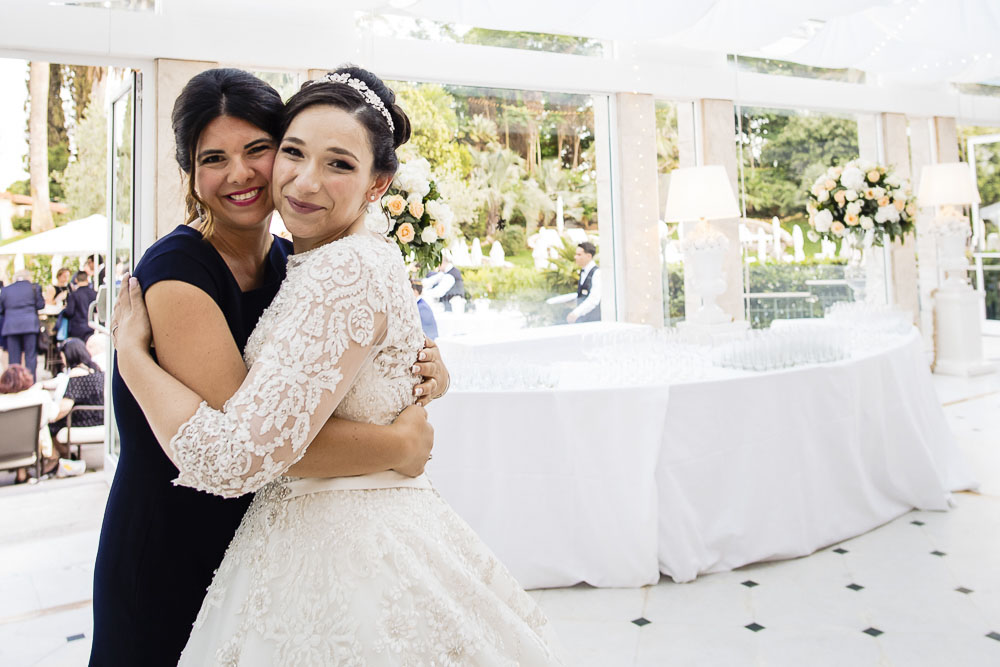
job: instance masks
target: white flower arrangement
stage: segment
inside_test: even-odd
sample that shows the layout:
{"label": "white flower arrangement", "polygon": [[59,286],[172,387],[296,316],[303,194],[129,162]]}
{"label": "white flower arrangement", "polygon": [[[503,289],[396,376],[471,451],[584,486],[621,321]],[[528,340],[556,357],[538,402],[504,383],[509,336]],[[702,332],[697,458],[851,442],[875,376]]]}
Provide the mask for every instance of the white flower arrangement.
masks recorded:
{"label": "white flower arrangement", "polygon": [[860,242],[869,234],[875,245],[882,246],[886,236],[892,241],[914,231],[914,222],[917,209],[908,181],[888,169],[868,161],[854,160],[842,166],[831,167],[817,178],[807,194],[807,207],[811,229],[809,237],[836,240],[850,235]]}
{"label": "white flower arrangement", "polygon": [[429,163],[426,159],[420,158],[400,164],[392,183],[381,201],[381,206],[375,205],[370,207],[366,222],[369,228],[393,237],[406,258],[413,256],[425,269],[435,268],[440,264],[442,251],[452,234],[455,216],[450,207],[440,199]]}

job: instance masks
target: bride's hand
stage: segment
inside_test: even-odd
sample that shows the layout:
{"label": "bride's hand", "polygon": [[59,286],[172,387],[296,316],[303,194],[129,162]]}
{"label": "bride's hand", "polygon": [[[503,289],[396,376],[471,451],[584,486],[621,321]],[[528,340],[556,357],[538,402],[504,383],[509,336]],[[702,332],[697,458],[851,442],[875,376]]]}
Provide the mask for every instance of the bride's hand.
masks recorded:
{"label": "bride's hand", "polygon": [[425,346],[419,354],[417,363],[413,368],[413,373],[421,377],[422,382],[414,387],[414,395],[416,396],[418,405],[426,406],[430,401],[439,398],[445,394],[450,383],[450,375],[441,357],[440,348],[431,340],[425,337]]}
{"label": "bride's hand", "polygon": [[133,349],[147,353],[152,343],[152,333],[151,326],[147,312],[141,287],[137,279],[127,273],[122,276],[122,284],[114,307],[110,330],[113,343],[118,352],[129,349]]}
{"label": "bride's hand", "polygon": [[406,476],[415,477],[423,473],[425,465],[430,458],[433,445],[433,428],[427,418],[427,412],[422,406],[412,405],[403,410],[390,427],[397,432],[400,439],[401,462],[392,469]]}

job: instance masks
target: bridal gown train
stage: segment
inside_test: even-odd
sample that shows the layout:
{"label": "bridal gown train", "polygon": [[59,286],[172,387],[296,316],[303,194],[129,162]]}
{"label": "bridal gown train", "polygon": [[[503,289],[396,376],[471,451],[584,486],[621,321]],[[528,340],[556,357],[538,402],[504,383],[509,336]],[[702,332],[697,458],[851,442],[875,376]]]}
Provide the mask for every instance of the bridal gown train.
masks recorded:
{"label": "bridal gown train", "polygon": [[331,414],[350,420],[388,425],[412,400],[413,377],[409,371],[423,342],[418,313],[398,247],[374,235],[360,232],[290,258],[286,280],[249,339],[244,356],[250,370],[246,381],[220,412],[204,403],[171,441],[181,473],[175,483],[226,496],[257,492],[210,586],[179,664],[260,666],[397,665],[559,665],[546,617],[483,543],[440,497],[425,476],[412,479],[393,472],[324,480],[284,476]]}

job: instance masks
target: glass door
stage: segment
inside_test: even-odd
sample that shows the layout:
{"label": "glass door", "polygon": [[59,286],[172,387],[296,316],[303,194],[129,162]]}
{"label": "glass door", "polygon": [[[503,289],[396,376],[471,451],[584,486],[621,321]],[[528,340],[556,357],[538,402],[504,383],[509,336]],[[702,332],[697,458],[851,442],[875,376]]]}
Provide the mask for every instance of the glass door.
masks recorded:
{"label": "glass door", "polygon": [[[104,326],[111,321],[112,308],[120,288],[122,275],[133,270],[136,222],[136,197],[139,190],[137,181],[138,173],[136,166],[139,162],[139,147],[135,138],[140,135],[141,73],[135,72],[127,75],[125,84],[112,99],[109,117],[109,149],[108,166],[109,172],[108,215],[109,223],[108,253],[105,259],[104,276],[99,287],[98,312],[99,323]],[[108,347],[108,382],[106,386],[106,422],[109,435],[106,453],[106,469],[114,469],[120,450],[119,436],[115,424],[110,386],[110,379],[114,361],[114,347]]]}
{"label": "glass door", "polygon": [[983,333],[989,335],[1000,335],[1000,134],[969,137],[967,148],[968,161],[973,165],[982,204],[972,206],[973,230],[974,284],[977,290],[984,292],[985,300]]}

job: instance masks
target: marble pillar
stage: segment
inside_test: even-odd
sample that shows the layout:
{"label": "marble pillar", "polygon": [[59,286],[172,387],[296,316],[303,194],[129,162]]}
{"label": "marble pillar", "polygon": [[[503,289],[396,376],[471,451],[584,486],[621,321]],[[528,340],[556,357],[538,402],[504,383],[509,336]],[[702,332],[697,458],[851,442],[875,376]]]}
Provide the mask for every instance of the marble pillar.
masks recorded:
{"label": "marble pillar", "polygon": [[619,200],[619,238],[622,246],[617,256],[623,261],[616,274],[623,283],[618,292],[622,300],[620,307],[622,321],[662,327],[664,321],[658,222],[660,218],[657,175],[655,127],[656,122],[654,98],[650,95],[626,93],[619,93],[616,97],[618,140],[619,187],[617,193]]}
{"label": "marble pillar", "polygon": [[190,78],[207,69],[218,66],[215,62],[157,59],[155,63],[156,108],[155,199],[155,236],[160,238],[185,221],[185,208],[186,180],[177,163],[175,156],[175,144],[171,121],[171,114],[175,100]]}
{"label": "marble pillar", "polygon": [[[726,169],[735,197],[740,201],[739,174],[736,140],[735,111],[733,100],[702,99],[695,102],[696,114],[700,119],[701,132],[697,139],[698,163],[704,165],[721,165]],[[726,277],[726,290],[717,300],[719,307],[736,322],[745,320],[742,252],[739,237],[738,217],[731,220],[712,221],[712,226],[725,234],[731,243],[723,264]],[[691,297],[692,291],[687,289],[691,280],[689,267],[685,264],[686,313],[695,313],[701,304]]]}
{"label": "marble pillar", "polygon": [[[936,238],[928,232],[928,226],[932,221],[934,214],[934,208],[923,207],[919,209],[916,219],[916,241],[919,313],[917,324],[921,331],[925,346],[930,349],[933,343],[933,292],[939,285]],[[919,191],[922,168],[933,162],[934,143],[935,139],[934,124],[931,118],[923,117],[909,117],[910,159],[912,170],[911,182],[914,192]]]}
{"label": "marble pillar", "polygon": [[[895,305],[910,313],[913,323],[918,322],[919,306],[919,298],[917,274],[917,243],[913,235],[908,235],[902,241],[896,240],[891,246],[891,292]],[[902,178],[912,181],[909,140],[908,135],[908,123],[905,115],[896,113],[883,113],[881,117],[884,155],[883,164],[889,168]]]}

